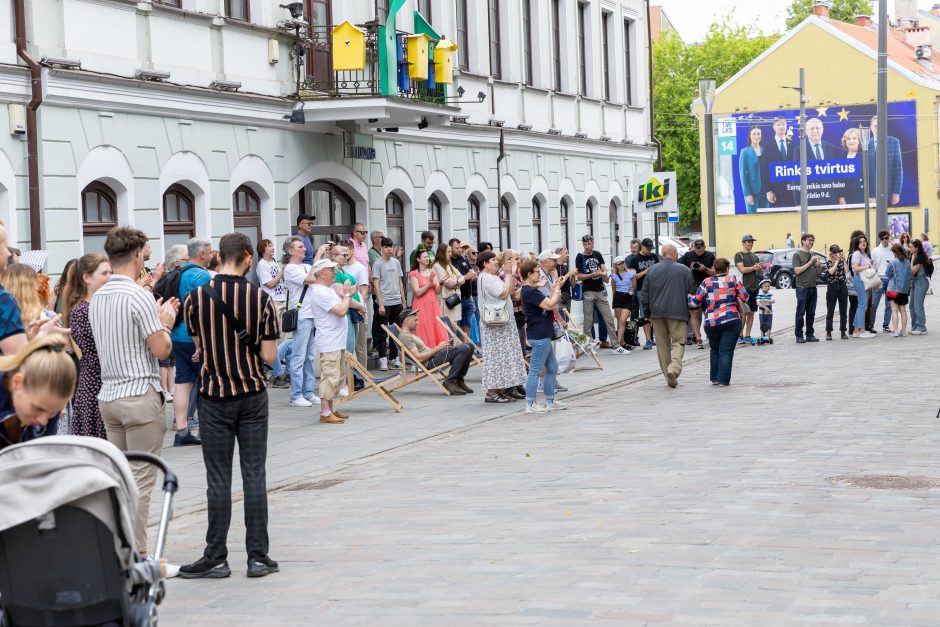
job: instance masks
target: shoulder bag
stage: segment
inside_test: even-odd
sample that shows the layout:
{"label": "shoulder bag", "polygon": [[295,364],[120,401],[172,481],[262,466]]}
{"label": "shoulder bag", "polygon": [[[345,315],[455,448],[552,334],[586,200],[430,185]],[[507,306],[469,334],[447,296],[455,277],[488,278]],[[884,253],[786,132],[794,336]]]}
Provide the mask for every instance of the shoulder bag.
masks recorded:
{"label": "shoulder bag", "polygon": [[[305,283],[301,293],[300,299],[295,307],[288,307],[282,312],[281,319],[281,331],[287,333],[296,331],[298,325],[299,313],[309,285]],[[287,303],[289,304],[290,300],[289,289],[287,292]]]}
{"label": "shoulder bag", "polygon": [[483,296],[483,307],[481,319],[483,323],[495,326],[501,326],[507,324],[510,320],[510,316],[507,311],[506,302],[501,300],[499,305],[495,305],[487,303],[488,297],[483,286],[483,276],[481,273],[479,290]]}
{"label": "shoulder bag", "polygon": [[873,267],[869,266],[860,272],[859,275],[866,290],[880,289],[882,284],[881,280],[877,273],[877,270]]}
{"label": "shoulder bag", "polygon": [[210,282],[201,286],[204,292],[216,305],[224,316],[232,326],[235,331],[238,338],[253,354],[260,357],[260,347],[253,339],[241,320],[239,320],[212,285]]}

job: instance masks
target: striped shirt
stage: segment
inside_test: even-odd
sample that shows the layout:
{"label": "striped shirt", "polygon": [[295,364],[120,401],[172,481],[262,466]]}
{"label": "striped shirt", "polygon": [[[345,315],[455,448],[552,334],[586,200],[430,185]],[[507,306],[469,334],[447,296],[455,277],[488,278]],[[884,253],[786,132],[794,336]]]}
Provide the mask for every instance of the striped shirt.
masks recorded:
{"label": "striped shirt", "polygon": [[140,287],[131,278],[121,275],[112,275],[108,282],[95,293],[90,303],[89,318],[100,363],[102,384],[97,400],[105,402],[142,395],[150,388],[161,391],[158,361],[147,344],[148,336],[166,329],[159,319],[156,303],[152,294]]}
{"label": "striped shirt", "polygon": [[695,294],[689,297],[689,305],[696,306],[706,305],[705,325],[710,327],[740,319],[737,303],[738,299],[746,302],[749,297],[747,290],[731,275],[719,275],[706,278],[700,285]]}
{"label": "striped shirt", "polygon": [[184,305],[184,320],[192,337],[198,341],[202,351],[203,363],[199,376],[198,394],[214,398],[231,398],[246,394],[261,392],[266,389],[266,377],[260,352],[261,341],[279,339],[280,334],[277,311],[273,300],[260,289],[240,276],[218,274],[210,283],[234,316],[243,323],[249,337],[246,343],[241,340],[223,312],[201,287],[190,293]]}

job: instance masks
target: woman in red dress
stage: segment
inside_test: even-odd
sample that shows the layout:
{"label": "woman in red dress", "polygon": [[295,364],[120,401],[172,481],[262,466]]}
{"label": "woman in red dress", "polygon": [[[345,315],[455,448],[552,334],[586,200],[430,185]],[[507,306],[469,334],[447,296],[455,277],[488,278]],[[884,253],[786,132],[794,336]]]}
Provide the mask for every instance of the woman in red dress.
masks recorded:
{"label": "woman in red dress", "polygon": [[409,286],[413,295],[412,308],[418,311],[418,323],[415,333],[425,344],[429,348],[433,348],[449,339],[445,330],[438,319],[442,314],[438,299],[442,287],[435,273],[430,269],[430,259],[427,251],[423,251],[414,258],[409,276]]}

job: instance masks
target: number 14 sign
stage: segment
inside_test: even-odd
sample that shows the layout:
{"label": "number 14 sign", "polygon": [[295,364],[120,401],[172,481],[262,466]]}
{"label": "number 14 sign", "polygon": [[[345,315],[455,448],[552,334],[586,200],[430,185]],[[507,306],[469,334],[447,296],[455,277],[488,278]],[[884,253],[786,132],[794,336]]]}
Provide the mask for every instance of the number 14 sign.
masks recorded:
{"label": "number 14 sign", "polygon": [[718,152],[719,156],[730,156],[737,153],[736,123],[733,121],[719,121],[717,125],[718,133]]}

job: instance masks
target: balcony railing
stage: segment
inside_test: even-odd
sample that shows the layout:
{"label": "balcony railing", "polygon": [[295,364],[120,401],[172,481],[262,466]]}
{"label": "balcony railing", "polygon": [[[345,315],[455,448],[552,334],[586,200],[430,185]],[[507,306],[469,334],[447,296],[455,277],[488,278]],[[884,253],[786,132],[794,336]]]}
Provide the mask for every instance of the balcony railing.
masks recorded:
{"label": "balcony railing", "polygon": [[358,25],[365,33],[366,60],[364,69],[334,71],[332,61],[333,46],[332,35],[333,27],[310,27],[308,36],[310,40],[306,65],[307,75],[301,86],[301,96],[306,99],[339,98],[347,97],[380,96],[386,91],[399,97],[441,104],[445,103],[446,94],[445,85],[438,85],[428,88],[428,81],[409,79],[407,88],[403,89],[399,78],[402,66],[407,69],[407,46],[403,45],[403,37],[410,33],[396,32],[400,47],[401,60],[395,63],[399,71],[387,78],[394,83],[394,90],[382,90],[378,34],[378,26],[373,22]]}

